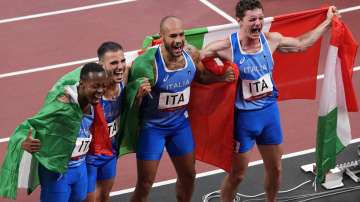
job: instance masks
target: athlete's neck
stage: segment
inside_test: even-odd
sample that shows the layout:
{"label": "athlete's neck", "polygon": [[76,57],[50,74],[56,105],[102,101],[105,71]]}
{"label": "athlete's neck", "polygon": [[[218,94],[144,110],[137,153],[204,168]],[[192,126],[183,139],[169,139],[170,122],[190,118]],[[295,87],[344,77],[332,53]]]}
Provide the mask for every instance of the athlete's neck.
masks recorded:
{"label": "athlete's neck", "polygon": [[261,49],[261,45],[260,38],[254,38],[248,37],[240,32],[239,35],[239,42],[242,50],[249,53],[253,53],[259,51]]}
{"label": "athlete's neck", "polygon": [[179,69],[184,67],[185,63],[185,60],[182,54],[179,56],[174,56],[169,53],[163,45],[160,48],[160,50],[162,54],[165,64],[168,69],[173,70]]}
{"label": "athlete's neck", "polygon": [[105,98],[110,99],[117,97],[119,95],[120,91],[119,83],[118,83],[113,82],[108,85],[107,85],[104,95]]}

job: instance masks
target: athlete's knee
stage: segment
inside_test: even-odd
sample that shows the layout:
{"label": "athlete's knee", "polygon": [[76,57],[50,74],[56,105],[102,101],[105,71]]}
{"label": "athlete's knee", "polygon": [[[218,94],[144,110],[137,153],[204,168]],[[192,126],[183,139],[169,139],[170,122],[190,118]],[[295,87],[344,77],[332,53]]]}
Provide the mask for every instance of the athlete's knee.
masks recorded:
{"label": "athlete's knee", "polygon": [[151,189],[154,182],[154,180],[146,177],[142,177],[144,178],[139,179],[137,183],[137,188],[144,192],[149,192]]}
{"label": "athlete's knee", "polygon": [[188,182],[193,183],[195,180],[196,174],[195,169],[190,169],[192,170],[189,170],[181,172],[181,174],[178,174],[178,177],[180,181]]}
{"label": "athlete's knee", "polygon": [[277,178],[279,178],[281,175],[282,169],[281,165],[276,165],[272,167],[272,174]]}
{"label": "athlete's knee", "polygon": [[243,181],[243,180],[245,177],[246,168],[233,168],[230,173],[228,178],[231,183],[234,184],[238,184]]}

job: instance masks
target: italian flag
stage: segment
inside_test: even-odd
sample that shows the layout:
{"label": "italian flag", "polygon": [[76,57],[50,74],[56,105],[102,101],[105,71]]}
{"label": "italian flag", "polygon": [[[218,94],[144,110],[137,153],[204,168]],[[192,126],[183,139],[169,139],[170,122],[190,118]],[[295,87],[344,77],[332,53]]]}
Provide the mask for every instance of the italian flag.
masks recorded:
{"label": "italian flag", "polygon": [[[233,118],[236,84],[219,84],[203,85],[199,83],[193,82],[191,90],[191,96],[189,110],[189,115],[196,145],[196,159],[209,163],[225,170],[229,171],[231,167],[231,163],[233,146]],[[279,100],[300,99],[315,99],[316,95],[316,86],[321,44],[321,37],[316,43],[305,51],[300,53],[288,53],[284,54],[276,52],[273,55],[275,65],[274,70],[274,76],[275,84],[279,91]],[[326,15],[328,8],[320,8],[306,11],[288,14],[274,17],[266,18],[264,23],[263,32],[278,32],[285,36],[297,37],[314,29],[326,19]],[[186,42],[193,45],[199,49],[204,48],[209,42],[224,39],[234,32],[239,31],[239,26],[232,24],[185,30]],[[143,48],[149,47],[157,44],[161,42],[159,34],[146,37],[143,44]]]}
{"label": "italian flag", "polygon": [[336,155],[340,152],[350,143],[351,137],[351,132],[349,120],[348,111],[358,111],[354,88],[351,81],[352,77],[353,69],[357,48],[357,44],[349,29],[341,22],[337,18],[333,18],[331,37],[326,61],[323,86],[321,92],[318,123],[317,133],[316,156],[316,168],[318,182],[322,182],[325,178],[326,172],[336,166]]}

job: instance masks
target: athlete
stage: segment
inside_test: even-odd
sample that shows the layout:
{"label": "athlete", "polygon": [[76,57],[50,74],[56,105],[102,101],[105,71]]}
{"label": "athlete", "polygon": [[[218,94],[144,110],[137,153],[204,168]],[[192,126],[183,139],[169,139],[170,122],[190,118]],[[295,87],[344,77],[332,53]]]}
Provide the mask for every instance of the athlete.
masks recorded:
{"label": "athlete", "polygon": [[277,102],[278,92],[273,81],[272,73],[273,71],[273,62],[272,55],[274,51],[279,51],[284,53],[304,51],[318,40],[321,35],[330,27],[332,18],[336,13],[336,8],[332,6],[328,9],[326,20],[313,30],[301,36],[295,38],[285,36],[276,32],[262,32],[264,21],[263,7],[259,0],[240,0],[236,6],[236,18],[240,26],[239,31],[230,35],[228,38],[210,43],[201,51],[201,56],[205,66],[207,58],[217,57],[231,61],[237,65],[240,72],[235,104],[235,131],[234,138],[236,143],[235,145],[231,172],[224,179],[221,189],[221,201],[228,202],[233,201],[236,189],[244,177],[249,162],[250,152],[255,143],[256,143],[264,161],[265,175],[265,189],[267,196],[267,201],[275,201],[277,193],[279,189],[281,176],[282,134],[280,123],[280,117]]}
{"label": "athlete", "polygon": [[[211,77],[204,69],[200,60],[198,51],[193,47],[189,45],[185,45],[185,36],[182,22],[178,17],[172,16],[167,16],[162,19],[160,25],[160,32],[162,44],[157,47],[148,50],[134,61],[129,78],[129,84],[133,80],[132,76],[138,73],[150,72],[154,74],[154,78],[145,78],[138,91],[137,96],[137,104],[140,105],[140,132],[136,151],[138,179],[134,193],[131,199],[134,202],[147,201],[148,196],[155,178],[161,156],[165,147],[171,158],[177,174],[176,191],[176,197],[178,201],[190,201],[193,193],[195,176],[194,143],[190,126],[188,119],[187,108],[190,95],[190,85],[195,77],[200,81],[205,82],[216,81],[216,79]],[[230,82],[234,80],[234,75],[231,69],[225,77],[218,79]]]}
{"label": "athlete", "polygon": [[[88,63],[83,66],[80,75],[80,81],[78,85],[66,86],[64,94],[57,98],[58,102],[74,106],[79,105],[83,113],[80,125],[75,128],[80,128],[75,136],[73,143],[71,134],[62,134],[60,127],[72,127],[74,119],[78,115],[73,112],[69,112],[66,116],[60,116],[66,113],[66,108],[62,107],[56,112],[47,114],[47,118],[52,122],[50,126],[44,122],[42,126],[44,131],[49,127],[58,127],[57,131],[52,129],[42,137],[38,139],[32,137],[33,133],[41,133],[42,128],[30,129],[27,138],[21,143],[21,148],[36,155],[38,151],[49,155],[48,158],[39,159],[38,173],[41,187],[40,201],[45,202],[65,202],[63,201],[80,202],[86,198],[87,192],[87,174],[85,158],[88,151],[92,136],[90,130],[94,117],[94,111],[92,106],[98,103],[104,92],[106,78],[106,74],[101,65],[94,63]],[[72,148],[72,153],[68,157],[67,170],[63,173],[55,172],[57,169],[52,167],[56,162],[51,163],[52,160],[57,158],[57,156],[66,155],[61,152],[54,151],[59,147],[68,148]],[[53,138],[57,138],[60,141],[49,141]],[[66,135],[63,140],[59,138]],[[54,115],[54,119],[49,117]],[[41,163],[46,161],[46,164]]]}
{"label": "athlete", "polygon": [[124,85],[123,77],[126,66],[126,63],[122,46],[120,44],[113,42],[104,42],[98,49],[99,64],[103,65],[108,74],[108,80],[104,96],[101,98],[100,103],[104,112],[105,117],[107,124],[108,135],[111,140],[112,148],[111,154],[98,154],[100,153],[90,151],[87,156],[87,165],[89,182],[88,185],[88,196],[86,201],[91,202],[104,202],[109,201],[109,195],[114,182],[114,178],[116,174],[117,156],[116,148],[117,148],[116,138],[121,110],[121,95],[123,91]]}

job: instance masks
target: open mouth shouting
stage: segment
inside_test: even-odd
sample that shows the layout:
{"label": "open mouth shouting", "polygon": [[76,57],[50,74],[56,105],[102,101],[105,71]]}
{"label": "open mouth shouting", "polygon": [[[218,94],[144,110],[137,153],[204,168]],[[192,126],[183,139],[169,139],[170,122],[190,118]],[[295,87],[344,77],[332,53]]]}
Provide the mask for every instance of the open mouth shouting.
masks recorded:
{"label": "open mouth shouting", "polygon": [[115,81],[116,82],[120,82],[123,78],[123,69],[119,68],[115,68],[113,72],[113,77]]}
{"label": "open mouth shouting", "polygon": [[184,45],[184,43],[180,42],[179,43],[175,43],[175,44],[171,46],[173,51],[172,51],[174,56],[179,56],[183,53],[182,52]]}

